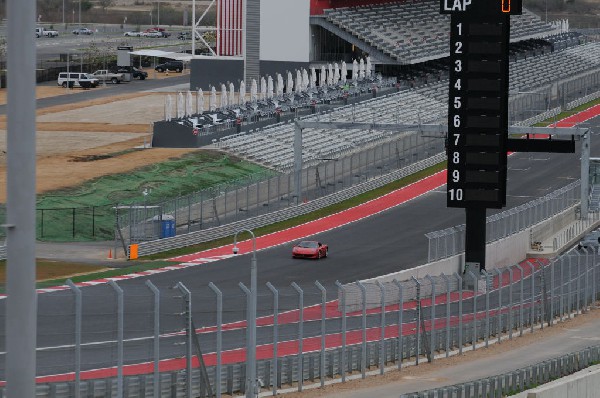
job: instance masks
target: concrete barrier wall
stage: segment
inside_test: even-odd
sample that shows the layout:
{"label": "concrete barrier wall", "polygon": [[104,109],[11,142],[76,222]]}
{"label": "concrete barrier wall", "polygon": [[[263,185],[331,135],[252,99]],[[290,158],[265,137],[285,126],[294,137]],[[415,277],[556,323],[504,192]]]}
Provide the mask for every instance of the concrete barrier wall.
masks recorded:
{"label": "concrete barrier wall", "polygon": [[560,232],[560,230],[569,224],[575,221],[578,215],[578,211],[579,205],[570,208],[557,215],[553,218],[553,222],[549,223],[541,223],[531,228],[531,242],[541,242],[550,238]]}
{"label": "concrete barrier wall", "polygon": [[600,364],[578,372],[574,374],[549,383],[537,388],[522,392],[514,396],[516,398],[597,398],[600,394]]}

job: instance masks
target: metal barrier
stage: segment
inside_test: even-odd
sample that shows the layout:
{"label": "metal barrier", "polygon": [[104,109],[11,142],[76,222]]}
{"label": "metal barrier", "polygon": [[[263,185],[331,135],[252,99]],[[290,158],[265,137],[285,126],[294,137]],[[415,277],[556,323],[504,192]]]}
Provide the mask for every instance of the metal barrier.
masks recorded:
{"label": "metal barrier", "polygon": [[[354,310],[345,308],[346,290],[341,284],[327,288],[320,284],[300,286],[259,288],[260,316],[259,340],[268,354],[256,362],[263,393],[285,388],[301,389],[304,382],[344,381],[355,371],[366,377],[368,371],[382,372],[467,351],[481,349],[491,343],[535,331],[536,326],[547,327],[590,309],[597,298],[600,278],[600,256],[593,250],[569,252],[551,262],[539,260],[476,275],[471,272],[380,284],[358,284],[362,291],[362,305]],[[40,319],[52,318],[55,326],[40,328],[38,342],[51,341],[57,346],[46,346],[38,351],[38,376],[67,375],[64,381],[38,383],[37,398],[70,398],[77,387],[86,396],[206,397],[210,389],[215,396],[244,392],[246,387],[245,366],[243,354],[245,327],[247,296],[240,291],[223,290],[211,283],[208,288],[187,289],[182,282],[177,284],[180,289],[158,288],[147,281],[147,287],[113,283],[91,295],[71,284],[71,291],[44,295],[38,311]],[[119,346],[129,349],[128,359],[145,366],[123,373],[125,365],[116,353]],[[285,342],[293,347],[286,355],[272,355],[270,348]],[[99,379],[87,374],[88,380],[77,379],[81,372],[100,368],[104,370]],[[190,370],[186,367],[201,352],[206,368],[196,365]],[[6,353],[5,340],[0,337],[0,358]],[[520,387],[526,387],[526,377],[515,376]],[[83,314],[82,308],[95,309],[93,318]],[[237,333],[235,340],[223,345],[223,338]],[[339,343],[326,346],[321,335]],[[191,350],[192,337],[197,335],[197,350]],[[305,341],[304,351],[298,351],[299,340]],[[170,370],[159,373],[156,365],[162,360],[161,368]],[[124,322],[115,322],[116,316],[123,316]],[[76,352],[81,361],[72,362]],[[338,295],[338,302],[326,301]],[[230,323],[224,323],[223,315],[231,319]],[[2,367],[0,373],[1,380],[6,369]],[[122,375],[133,371],[135,377]],[[494,381],[497,389],[505,386]],[[303,308],[304,302],[313,304]]]}
{"label": "metal barrier", "polygon": [[[580,181],[578,180],[545,196],[496,214],[486,217],[486,228],[487,234],[486,243],[490,243],[501,239],[529,228],[543,220],[548,219],[577,204],[580,197]],[[460,225],[438,231],[430,232],[425,235],[428,239],[428,261],[431,262],[456,255],[464,251],[465,225]]]}

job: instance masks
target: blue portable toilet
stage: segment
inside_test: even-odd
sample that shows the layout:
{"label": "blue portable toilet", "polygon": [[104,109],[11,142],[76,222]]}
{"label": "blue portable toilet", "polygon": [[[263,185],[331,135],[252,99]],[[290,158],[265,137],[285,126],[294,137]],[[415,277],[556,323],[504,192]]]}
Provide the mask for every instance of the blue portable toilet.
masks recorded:
{"label": "blue portable toilet", "polygon": [[174,237],[176,235],[175,220],[173,216],[167,215],[163,215],[161,221],[160,238]]}

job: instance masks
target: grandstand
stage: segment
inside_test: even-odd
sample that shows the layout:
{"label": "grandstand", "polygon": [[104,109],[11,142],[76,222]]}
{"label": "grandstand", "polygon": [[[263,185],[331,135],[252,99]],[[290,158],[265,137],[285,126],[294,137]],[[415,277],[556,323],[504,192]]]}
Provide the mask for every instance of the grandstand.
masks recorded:
{"label": "grandstand", "polygon": [[[448,56],[449,24],[450,16],[439,14],[439,1],[410,1],[376,5],[369,5],[357,7],[345,7],[325,10],[323,18],[326,22],[312,17],[312,22],[335,33],[337,27],[378,51],[370,55],[376,59],[385,59],[389,57],[401,64],[415,64]],[[524,9],[523,15],[511,17],[511,42],[544,37],[559,33],[556,27],[542,22],[538,16]]]}

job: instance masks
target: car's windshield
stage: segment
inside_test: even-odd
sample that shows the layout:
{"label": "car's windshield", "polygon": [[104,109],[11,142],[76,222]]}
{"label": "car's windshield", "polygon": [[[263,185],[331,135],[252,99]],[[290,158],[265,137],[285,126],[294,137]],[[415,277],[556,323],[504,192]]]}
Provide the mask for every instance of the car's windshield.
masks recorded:
{"label": "car's windshield", "polygon": [[303,241],[299,243],[298,246],[304,248],[314,248],[318,247],[318,246],[317,242],[311,241]]}

